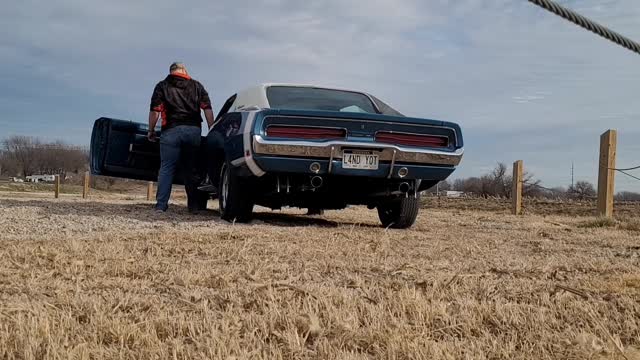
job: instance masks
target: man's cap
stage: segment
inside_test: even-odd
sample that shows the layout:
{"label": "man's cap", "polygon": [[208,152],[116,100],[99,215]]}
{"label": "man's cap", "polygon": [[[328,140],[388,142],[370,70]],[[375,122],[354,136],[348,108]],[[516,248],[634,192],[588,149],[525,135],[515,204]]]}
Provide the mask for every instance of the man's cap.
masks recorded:
{"label": "man's cap", "polygon": [[170,72],[173,72],[179,69],[183,69],[186,70],[186,66],[181,62],[175,62],[170,65]]}

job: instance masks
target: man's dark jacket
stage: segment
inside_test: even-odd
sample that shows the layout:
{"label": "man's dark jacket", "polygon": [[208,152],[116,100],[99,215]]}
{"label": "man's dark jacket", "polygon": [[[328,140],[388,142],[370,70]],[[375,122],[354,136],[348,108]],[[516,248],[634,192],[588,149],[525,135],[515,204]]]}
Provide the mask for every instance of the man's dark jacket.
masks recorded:
{"label": "man's dark jacket", "polygon": [[187,75],[178,73],[169,75],[155,86],[151,101],[150,110],[162,113],[162,131],[180,125],[187,125],[200,127],[202,120],[200,113],[202,109],[212,109],[211,102],[207,92],[201,83],[193,79]]}

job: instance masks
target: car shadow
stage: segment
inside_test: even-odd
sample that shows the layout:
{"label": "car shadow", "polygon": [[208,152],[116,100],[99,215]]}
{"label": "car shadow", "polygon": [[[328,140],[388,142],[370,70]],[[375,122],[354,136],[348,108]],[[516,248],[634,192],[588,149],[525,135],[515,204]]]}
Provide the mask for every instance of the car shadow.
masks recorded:
{"label": "car shadow", "polygon": [[255,212],[254,217],[253,224],[261,222],[269,225],[285,227],[299,227],[306,226],[329,227],[337,227],[344,224],[338,222],[317,217],[311,217],[304,215],[290,214],[270,212]]}

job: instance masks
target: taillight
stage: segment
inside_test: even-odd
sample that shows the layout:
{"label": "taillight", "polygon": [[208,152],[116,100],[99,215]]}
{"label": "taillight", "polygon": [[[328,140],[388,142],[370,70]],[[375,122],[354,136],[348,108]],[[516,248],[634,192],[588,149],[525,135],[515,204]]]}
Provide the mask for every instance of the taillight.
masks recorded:
{"label": "taillight", "polygon": [[398,145],[420,147],[447,147],[449,144],[449,138],[442,136],[416,134],[400,133],[384,132],[378,132],[375,136],[376,142],[387,143]]}
{"label": "taillight", "polygon": [[322,139],[326,140],[337,139],[342,139],[346,137],[346,130],[337,128],[308,127],[304,127],[280,125],[272,125],[267,127],[266,132],[267,137],[287,138],[300,139],[311,139],[318,140]]}

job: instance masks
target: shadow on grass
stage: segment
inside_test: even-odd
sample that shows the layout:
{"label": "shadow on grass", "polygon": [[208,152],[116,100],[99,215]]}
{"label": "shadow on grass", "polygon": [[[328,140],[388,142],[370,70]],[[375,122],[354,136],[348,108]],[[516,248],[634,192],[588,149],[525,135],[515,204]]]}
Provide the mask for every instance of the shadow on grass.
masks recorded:
{"label": "shadow on grass", "polygon": [[258,212],[254,214],[254,218],[253,225],[258,221],[264,222],[266,224],[275,226],[288,227],[315,226],[320,227],[337,227],[344,224],[321,218],[315,217],[311,217],[304,215],[289,214],[273,212]]}

